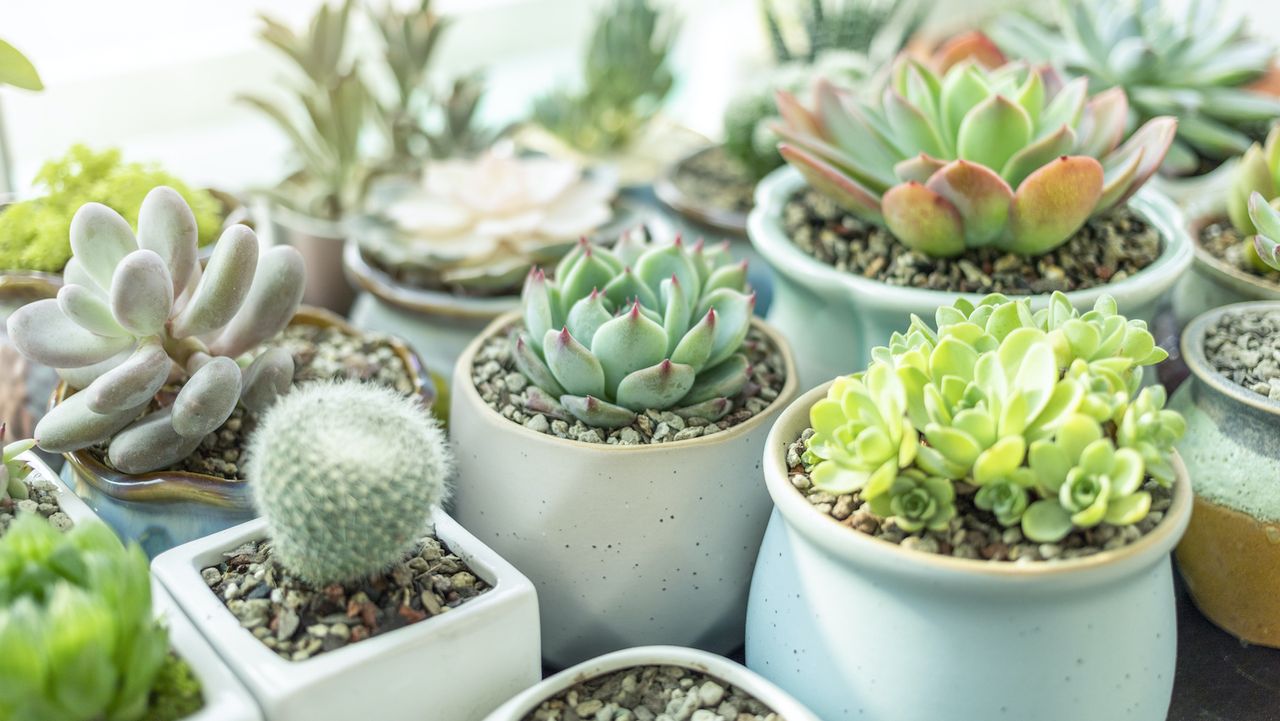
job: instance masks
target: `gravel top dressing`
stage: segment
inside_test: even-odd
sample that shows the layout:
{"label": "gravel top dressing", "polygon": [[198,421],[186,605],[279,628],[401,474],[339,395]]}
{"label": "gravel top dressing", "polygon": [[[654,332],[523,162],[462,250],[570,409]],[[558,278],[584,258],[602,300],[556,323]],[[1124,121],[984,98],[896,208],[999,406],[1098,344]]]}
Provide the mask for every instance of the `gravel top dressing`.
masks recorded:
{"label": "gravel top dressing", "polygon": [[626,669],[586,680],[544,702],[524,717],[523,721],[706,721],[785,721],[780,716],[741,690],[703,673],[677,666],[644,666]]}
{"label": "gravel top dressing", "polygon": [[225,562],[202,570],[202,578],[244,628],[282,657],[296,662],[445,613],[490,589],[487,583],[473,574],[463,561],[434,536],[426,536],[416,550],[382,574],[359,581],[316,588],[300,580],[281,567],[272,556],[270,540],[253,541],[224,554]]}
{"label": "gravel top dressing", "polygon": [[727,156],[720,145],[709,150],[692,156],[678,165],[672,177],[673,184],[690,199],[714,208],[744,214],[750,211],[754,204],[753,197],[756,183],[739,165]]}
{"label": "gravel top dressing", "polygon": [[955,258],[933,258],[911,250],[894,238],[887,230],[864,223],[819,193],[806,189],[790,199],[782,210],[785,233],[799,249],[837,269],[891,285],[945,291],[984,294],[996,292],[1012,296],[1081,290],[1123,280],[1155,262],[1161,254],[1161,239],[1159,233],[1126,206],[1092,219],[1061,247],[1041,256],[1029,258],[988,248],[972,249]]}
{"label": "gravel top dressing", "polygon": [[1259,268],[1247,259],[1242,245],[1244,238],[1229,222],[1221,221],[1208,223],[1201,228],[1198,237],[1199,244],[1212,255],[1232,267],[1273,284],[1280,285],[1280,271]]}
{"label": "gravel top dressing", "polygon": [[1204,348],[1207,360],[1219,372],[1238,385],[1272,400],[1280,401],[1280,311],[1250,311],[1249,312],[1225,313],[1205,331]]}
{"label": "gravel top dressing", "polygon": [[756,328],[751,328],[742,348],[752,367],[752,377],[739,395],[731,400],[731,411],[713,424],[701,418],[684,418],[673,411],[649,410],[639,414],[632,425],[616,429],[602,429],[589,426],[567,414],[563,417],[529,410],[526,405],[531,383],[516,367],[510,353],[511,343],[506,333],[496,333],[488,337],[476,354],[472,370],[472,380],[483,401],[502,416],[537,432],[587,443],[604,443],[612,445],[639,445],[687,440],[713,434],[742,423],[768,408],[786,383],[785,366],[781,355]]}
{"label": "gravel top dressing", "polygon": [[1131,544],[1150,532],[1160,523],[1172,502],[1172,490],[1148,479],[1142,489],[1152,495],[1151,512],[1141,521],[1131,526],[1116,526],[1104,523],[1089,529],[1076,529],[1058,543],[1038,543],[1024,539],[1020,527],[1004,527],[997,522],[993,514],[976,507],[973,502],[975,487],[957,483],[956,514],[946,530],[907,533],[891,521],[882,521],[863,507],[864,503],[859,493],[836,495],[812,487],[809,470],[802,460],[806,442],[813,432],[810,428],[787,448],[788,475],[792,484],[817,510],[849,528],[914,550],[941,555],[998,562],[1027,563],[1041,561],[1060,561],[1085,557]]}
{"label": "gravel top dressing", "polygon": [[20,500],[7,497],[0,499],[0,536],[4,533],[19,512],[37,513],[46,518],[57,530],[64,531],[72,527],[73,520],[61,510],[58,502],[56,485],[49,481],[41,479],[35,481],[25,480],[28,490],[29,498]]}

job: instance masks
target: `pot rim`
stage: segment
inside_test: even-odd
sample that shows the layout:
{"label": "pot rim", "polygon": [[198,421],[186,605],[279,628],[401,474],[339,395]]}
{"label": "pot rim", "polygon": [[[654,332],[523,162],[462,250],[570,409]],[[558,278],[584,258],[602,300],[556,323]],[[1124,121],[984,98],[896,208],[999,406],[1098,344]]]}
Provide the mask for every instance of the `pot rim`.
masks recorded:
{"label": "pot rim", "polygon": [[627,453],[660,452],[705,446],[739,438],[766,421],[779,408],[778,404],[794,396],[799,384],[796,365],[791,348],[780,334],[764,320],[753,316],[752,325],[770,341],[782,356],[786,379],[776,398],[764,409],[735,426],[711,435],[667,443],[635,445],[612,445],[604,443],[586,443],[531,430],[502,416],[491,408],[480,396],[471,378],[471,370],[476,354],[487,340],[521,319],[520,311],[512,311],[496,318],[467,345],[455,365],[451,392],[454,403],[464,402],[479,409],[478,417],[491,426],[514,433],[531,443],[546,443],[580,451],[590,451],[608,453]]}
{"label": "pot rim", "polygon": [[899,575],[927,573],[931,579],[963,580],[984,583],[1023,583],[1052,579],[1070,581],[1090,572],[1099,572],[1100,578],[1120,577],[1149,566],[1168,556],[1186,529],[1191,514],[1192,490],[1186,468],[1176,450],[1172,459],[1176,474],[1172,503],[1161,522],[1149,533],[1129,545],[1080,558],[1061,561],[1024,563],[983,561],[915,551],[842,525],[834,519],[816,510],[790,482],[786,462],[787,448],[808,425],[808,411],[815,402],[825,396],[832,380],[798,397],[779,417],[770,432],[764,453],[764,469],[766,484],[777,509],[790,527],[842,560],[880,571]]}
{"label": "pot rim", "polygon": [[1210,212],[1196,216],[1188,221],[1188,234],[1192,241],[1195,267],[1214,280],[1252,295],[1264,298],[1280,299],[1280,286],[1228,264],[1205,249],[1198,240],[1200,233],[1205,226],[1213,222],[1230,222],[1221,212]]}
{"label": "pot rim", "polygon": [[[142,474],[127,474],[111,469],[86,450],[82,449],[61,454],[78,477],[112,498],[129,501],[197,502],[217,507],[244,510],[252,508],[247,496],[247,485],[243,479],[224,479],[216,476],[186,471],[160,470]],[[436,401],[437,394],[428,372],[418,355],[401,340],[393,336],[386,336],[394,353],[407,367],[414,383],[414,392],[428,407]],[[301,306],[290,323],[335,327],[356,335],[363,334],[333,312],[317,307]],[[65,398],[69,389],[65,381],[59,381],[50,399],[50,409]]]}
{"label": "pot rim", "polygon": [[[976,303],[983,298],[983,294],[896,286],[839,270],[809,255],[792,243],[781,227],[780,217],[786,200],[806,183],[800,173],[790,166],[784,166],[766,176],[756,187],[756,203],[748,218],[748,235],[752,243],[777,271],[794,278],[802,278],[806,285],[825,286],[826,290],[848,293],[859,301],[876,307],[889,306],[935,307],[954,303],[957,299],[964,298]],[[1090,305],[1105,293],[1114,296],[1129,295],[1157,297],[1164,286],[1171,285],[1191,264],[1193,255],[1192,246],[1181,211],[1171,200],[1153,188],[1143,187],[1129,202],[1138,213],[1160,233],[1163,243],[1162,254],[1152,263],[1126,279],[1064,293],[1076,308]],[[1048,299],[1049,293],[1009,295],[1015,299]]]}
{"label": "pot rim", "polygon": [[1259,300],[1235,303],[1208,310],[1195,317],[1184,329],[1180,343],[1182,358],[1195,379],[1233,401],[1280,419],[1280,402],[1262,396],[1239,385],[1215,369],[1208,361],[1204,351],[1204,342],[1208,327],[1225,315],[1259,310],[1280,311],[1280,300]]}
{"label": "pot rim", "polygon": [[523,718],[541,703],[579,683],[623,670],[652,666],[675,666],[703,673],[721,683],[741,689],[788,721],[819,721],[816,716],[788,693],[761,675],[725,657],[692,648],[654,645],[629,648],[605,654],[572,666],[549,677],[516,695],[486,717],[484,721],[510,721]]}
{"label": "pot rim", "polygon": [[749,213],[741,213],[698,201],[680,189],[674,179],[682,167],[697,157],[724,148],[723,144],[713,144],[693,151],[683,156],[668,166],[654,182],[653,190],[656,197],[665,205],[677,213],[713,229],[742,237],[747,234],[747,221]]}
{"label": "pot rim", "polygon": [[348,276],[358,288],[394,306],[429,315],[440,315],[465,319],[491,319],[519,307],[519,295],[476,297],[457,295],[444,291],[413,287],[396,282],[389,274],[369,263],[361,251],[357,241],[346,245],[343,255],[344,265]]}

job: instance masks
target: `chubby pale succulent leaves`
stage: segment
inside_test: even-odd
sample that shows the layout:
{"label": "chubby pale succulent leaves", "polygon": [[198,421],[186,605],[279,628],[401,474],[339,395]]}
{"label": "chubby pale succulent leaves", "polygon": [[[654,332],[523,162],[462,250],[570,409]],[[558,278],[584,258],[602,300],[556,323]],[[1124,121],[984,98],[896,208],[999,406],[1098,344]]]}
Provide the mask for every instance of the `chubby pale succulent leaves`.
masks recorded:
{"label": "chubby pale succulent leaves", "polygon": [[894,334],[888,346],[877,348],[867,371],[835,380],[826,397],[811,408],[812,435],[805,454],[815,486],[833,493],[860,492],[873,513],[892,519],[906,531],[945,528],[954,494],[941,491],[937,479],[977,487],[973,502],[1006,526],[1020,525],[1025,536],[1038,542],[1058,541],[1072,530],[1107,523],[1125,526],[1143,519],[1150,507],[1150,494],[1140,489],[1148,476],[1164,486],[1173,482],[1172,447],[1186,430],[1182,416],[1164,408],[1165,394],[1158,388],[1141,389],[1143,368],[1167,358],[1142,322],[1119,316],[1113,300],[1105,295],[1090,312],[1079,314],[1063,294],[1055,294],[1048,307],[1032,313],[1028,300],[1012,301],[994,294],[976,305],[963,300],[937,311],[937,330],[915,317],[907,332]]}
{"label": "chubby pale succulent leaves", "polygon": [[126,549],[106,526],[97,520],[79,524],[62,534],[37,514],[20,514],[0,540],[0,649],[0,719],[58,719],[62,721],[137,721],[148,712],[153,684],[169,653],[167,633],[152,616],[150,575],[147,558],[137,546]]}
{"label": "chubby pale succulent leaves", "polygon": [[1249,200],[1249,216],[1258,234],[1252,238],[1252,250],[1263,266],[1280,271],[1280,218],[1280,196],[1268,203],[1262,194],[1254,192]]}
{"label": "chubby pale succulent leaves", "polygon": [[[278,333],[290,322],[300,302],[305,279],[302,257],[293,247],[279,246],[260,253],[255,233],[244,225],[231,226],[222,235],[204,269],[197,260],[195,220],[189,207],[174,190],[162,186],[151,191],[142,202],[136,237],[125,219],[106,206],[89,202],[75,214],[71,228],[73,255],[64,272],[65,283],[57,297],[25,305],[8,318],[8,333],[21,353],[32,360],[55,368],[70,387],[80,389],[53,408],[34,428],[37,445],[50,452],[68,452],[110,441],[108,456],[113,466],[127,473],[142,473],[169,466],[191,453],[206,435],[221,426],[241,400],[250,408],[261,408],[289,386],[293,371],[292,357],[282,349],[273,349],[252,358],[242,356]],[[165,383],[187,377],[172,405],[139,418]]]}
{"label": "chubby pale succulent leaves", "polygon": [[636,411],[674,409],[680,414],[717,420],[730,410],[730,399],[744,387],[751,373],[746,356],[739,351],[749,329],[755,296],[746,292],[746,264],[730,262],[726,245],[706,249],[701,242],[689,247],[678,238],[668,245],[649,242],[643,230],[627,234],[610,250],[583,241],[558,264],[553,281],[537,268],[531,273],[523,292],[524,330],[514,337],[513,354],[518,367],[534,384],[575,417],[592,426],[606,428],[625,426],[635,420]]}
{"label": "chubby pale succulent leaves", "polygon": [[1164,114],[1178,118],[1177,136],[1164,163],[1165,172],[1182,175],[1197,172],[1206,160],[1219,161],[1245,152],[1260,125],[1280,115],[1280,99],[1253,90],[1249,84],[1267,72],[1277,55],[1274,42],[1247,34],[1248,13],[1227,16],[1224,4],[1215,0],[1175,3],[1158,0],[1059,0],[1052,25],[1023,14],[1006,14],[988,29],[995,41],[1010,54],[1030,61],[1053,63],[1072,75],[1087,78],[1095,92],[1117,87],[1130,94],[1132,118],[1139,123]]}
{"label": "chubby pale succulent leaves", "polygon": [[816,188],[862,220],[885,227],[904,244],[927,255],[949,258],[971,248],[988,246],[1023,255],[1042,255],[1067,241],[1089,218],[1124,203],[1159,167],[1176,131],[1176,120],[1166,117],[1154,119],[1127,135],[1128,100],[1118,87],[1089,98],[1084,78],[1062,84],[1054,72],[1013,63],[988,71],[970,59],[951,68],[942,77],[915,60],[900,62],[877,104],[827,82],[816,85],[814,107],[806,108],[790,93],[779,92],[781,154]]}
{"label": "chubby pale succulent leaves", "polygon": [[24,480],[29,468],[21,461],[16,457],[35,446],[35,441],[31,439],[17,441],[4,445],[4,438],[7,426],[0,422],[0,446],[3,446],[3,453],[0,462],[0,501],[9,498],[20,500],[26,499],[29,494]]}

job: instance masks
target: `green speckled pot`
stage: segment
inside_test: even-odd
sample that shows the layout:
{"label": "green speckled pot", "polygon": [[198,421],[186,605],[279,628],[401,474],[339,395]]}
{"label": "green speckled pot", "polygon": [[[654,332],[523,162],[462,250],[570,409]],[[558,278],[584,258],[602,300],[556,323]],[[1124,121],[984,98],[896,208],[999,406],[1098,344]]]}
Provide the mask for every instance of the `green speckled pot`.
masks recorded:
{"label": "green speckled pot", "polygon": [[1191,375],[1172,397],[1170,406],[1185,415],[1189,428],[1178,449],[1188,468],[1196,496],[1195,508],[1187,535],[1178,548],[1177,559],[1193,599],[1209,619],[1246,642],[1280,647],[1280,402],[1270,400],[1237,385],[1211,367],[1204,354],[1205,333],[1223,314],[1262,309],[1280,312],[1280,300],[1231,304],[1197,316],[1187,327],[1182,337],[1182,353]]}

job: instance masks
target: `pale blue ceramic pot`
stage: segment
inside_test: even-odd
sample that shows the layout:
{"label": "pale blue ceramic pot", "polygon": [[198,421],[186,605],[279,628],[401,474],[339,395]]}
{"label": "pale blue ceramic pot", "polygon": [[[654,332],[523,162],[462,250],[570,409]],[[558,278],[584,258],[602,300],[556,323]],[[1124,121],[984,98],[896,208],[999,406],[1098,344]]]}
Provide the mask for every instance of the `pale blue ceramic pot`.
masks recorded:
{"label": "pale blue ceramic pot", "polygon": [[[1210,310],[1231,304],[1250,301],[1263,301],[1280,300],[1280,286],[1231,265],[1210,253],[1194,242],[1194,259],[1189,271],[1180,278],[1172,296],[1172,309],[1179,326],[1184,325],[1197,316]],[[1197,238],[1205,225],[1216,220],[1225,219],[1223,215],[1206,214],[1193,219],[1188,228],[1190,238]]]}
{"label": "pale blue ceramic pot", "polygon": [[788,482],[785,449],[808,425],[808,409],[828,391],[826,384],[797,399],[776,421],[765,446],[764,471],[775,508],[758,560],[751,589],[746,632],[746,665],[800,700],[824,720],[959,721],[1121,719],[1132,721],[1165,721],[1175,670],[1176,632],[1174,592],[1169,554],[1187,527],[1192,493],[1180,460],[1172,505],[1157,529],[1129,547],[1063,563],[993,563],[926,554],[859,533],[819,512]]}
{"label": "pale blue ceramic pot", "polygon": [[[872,347],[885,344],[893,332],[907,328],[912,314],[931,320],[937,308],[963,297],[978,301],[979,295],[894,286],[838,270],[802,251],[786,236],[781,218],[785,203],[806,184],[798,172],[786,166],[767,176],[757,188],[756,205],[749,217],[748,232],[753,245],[775,271],[774,298],[767,317],[791,343],[798,357],[801,387],[812,386],[866,366]],[[1074,307],[1084,310],[1091,308],[1100,295],[1111,294],[1126,317],[1152,321],[1166,294],[1192,261],[1192,248],[1180,210],[1159,192],[1145,188],[1130,201],[1130,206],[1158,230],[1164,241],[1163,254],[1151,265],[1125,280],[1067,294]],[[1048,303],[1049,295],[1030,295],[1034,308]]]}

